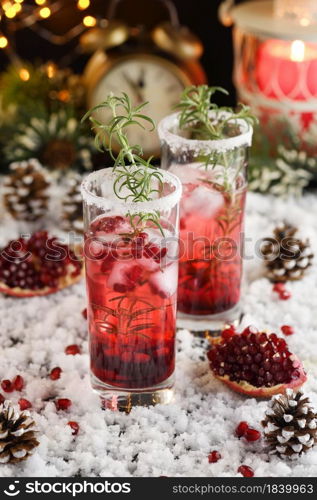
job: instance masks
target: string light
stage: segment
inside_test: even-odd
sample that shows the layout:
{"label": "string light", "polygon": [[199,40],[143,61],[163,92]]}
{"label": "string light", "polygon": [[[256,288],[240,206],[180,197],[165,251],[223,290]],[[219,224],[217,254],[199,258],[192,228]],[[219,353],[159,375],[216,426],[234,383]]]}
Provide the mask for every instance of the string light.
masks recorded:
{"label": "string light", "polygon": [[29,80],[30,76],[30,75],[29,71],[25,68],[21,68],[19,72],[19,76],[23,82],[24,80],[25,82]]}
{"label": "string light", "polygon": [[[97,25],[97,21],[96,17],[90,15],[84,16],[84,12],[81,20],[74,26],[64,34],[59,35],[51,32],[50,28],[39,22],[39,21],[47,19],[62,10],[65,5],[64,0],[34,0],[33,6],[24,0],[0,0],[0,24],[1,28],[0,35],[0,50],[10,46],[11,50],[7,52],[8,57],[14,62],[17,56],[15,52],[14,44],[11,44],[11,35],[13,38],[15,33],[21,29],[27,28],[35,32],[42,38],[56,45],[60,46],[78,37],[84,32],[86,28],[91,28]],[[92,4],[91,0],[76,0],[74,3],[80,11],[85,11]],[[10,32],[6,30],[9,22],[2,24],[5,18],[10,19]],[[21,78],[27,80],[27,74],[23,72]]]}
{"label": "string light", "polygon": [[46,71],[48,78],[53,78],[56,73],[56,65],[52,63],[48,63],[46,67]]}
{"label": "string light", "polygon": [[7,18],[12,19],[16,16],[16,11],[14,7],[15,6],[12,6],[10,7],[5,10],[5,14]]}
{"label": "string light", "polygon": [[46,7],[44,7],[40,9],[39,14],[42,18],[46,19],[47,18],[51,15],[51,11],[50,8]]}
{"label": "string light", "polygon": [[2,35],[0,37],[0,48],[3,49],[6,47],[7,47],[8,43],[8,41],[6,37]]}
{"label": "string light", "polygon": [[78,9],[83,10],[87,9],[90,5],[90,0],[78,0],[77,5]]}
{"label": "string light", "polygon": [[11,8],[12,6],[11,2],[7,1],[5,1],[4,3],[3,1],[2,7],[4,11],[5,11]]}
{"label": "string light", "polygon": [[94,27],[96,24],[96,18],[92,16],[86,16],[83,18],[83,22],[84,26],[89,27]]}

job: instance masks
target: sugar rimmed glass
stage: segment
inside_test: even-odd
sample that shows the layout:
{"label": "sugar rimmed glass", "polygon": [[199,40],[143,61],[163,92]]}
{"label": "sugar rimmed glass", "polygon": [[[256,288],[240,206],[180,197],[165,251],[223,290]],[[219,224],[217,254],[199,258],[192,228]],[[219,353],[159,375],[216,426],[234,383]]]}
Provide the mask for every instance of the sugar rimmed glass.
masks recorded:
{"label": "sugar rimmed glass", "polygon": [[[116,175],[112,167],[91,173],[82,183],[82,194],[84,203],[85,253],[91,380],[93,389],[99,393],[105,407],[128,410],[133,405],[144,405],[169,402],[172,397],[175,363],[176,301],[178,272],[178,247],[179,203],[182,188],[179,179],[172,174],[163,171],[163,190],[154,200],[135,203],[119,199],[112,190]],[[135,230],[140,213],[159,214],[159,225],[149,219]]]}
{"label": "sugar rimmed glass", "polygon": [[[179,128],[179,112],[166,117],[159,123],[158,130],[161,143],[161,167],[179,177],[184,187],[180,207],[180,231],[181,249],[179,271],[178,300],[178,326],[198,331],[221,329],[224,323],[231,322],[238,318],[240,310],[239,306],[242,276],[243,226],[247,185],[247,168],[248,148],[251,144],[253,130],[249,124],[242,120],[234,120],[228,130],[229,136],[223,139],[211,140],[199,140],[188,138]],[[210,112],[210,120],[216,120],[220,116]],[[226,119],[229,115],[225,112],[220,112]]]}

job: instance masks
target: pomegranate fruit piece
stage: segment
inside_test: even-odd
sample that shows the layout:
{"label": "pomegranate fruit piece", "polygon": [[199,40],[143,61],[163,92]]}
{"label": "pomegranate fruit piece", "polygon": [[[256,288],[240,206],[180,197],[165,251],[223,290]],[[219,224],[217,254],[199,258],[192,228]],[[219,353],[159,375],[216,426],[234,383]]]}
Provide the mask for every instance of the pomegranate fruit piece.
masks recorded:
{"label": "pomegranate fruit piece", "polygon": [[238,392],[255,397],[270,397],[275,394],[284,393],[287,388],[297,389],[308,379],[301,363],[295,355],[290,352],[286,342],[273,333],[269,334],[262,332],[255,333],[254,329],[250,328],[244,330],[242,334],[236,334],[227,339],[221,338],[216,341],[208,352],[207,356],[209,360],[211,369],[216,377]]}
{"label": "pomegranate fruit piece", "polygon": [[287,325],[283,325],[281,328],[282,333],[287,336],[292,335],[295,333],[294,328],[291,326]]}
{"label": "pomegranate fruit piece", "polygon": [[71,427],[72,431],[72,435],[77,435],[79,431],[79,424],[75,421],[69,421],[67,425],[69,425]]}
{"label": "pomegranate fruit piece", "polygon": [[74,355],[82,353],[79,346],[75,344],[71,345],[70,345],[65,348],[65,354],[68,355]]}
{"label": "pomegranate fruit piece", "polygon": [[235,435],[240,438],[241,437],[245,435],[247,430],[249,429],[249,426],[247,422],[245,421],[241,421],[237,427],[236,427],[235,431]]}
{"label": "pomegranate fruit piece", "polygon": [[50,373],[50,379],[53,380],[58,380],[60,378],[62,371],[60,367],[56,367],[52,369]]}
{"label": "pomegranate fruit piece", "polygon": [[55,405],[57,410],[65,410],[69,409],[72,404],[71,400],[66,398],[60,398],[55,401]]}
{"label": "pomegranate fruit piece", "polygon": [[246,465],[240,465],[237,471],[238,472],[243,475],[241,476],[248,477],[254,477],[254,472],[252,468]]}
{"label": "pomegranate fruit piece", "polygon": [[251,428],[248,428],[245,433],[244,436],[247,441],[252,442],[259,440],[261,437],[261,433],[255,429]]}
{"label": "pomegranate fruit piece", "polygon": [[1,393],[0,395],[0,405],[4,403],[5,399],[3,395]]}
{"label": "pomegranate fruit piece", "polygon": [[32,407],[32,404],[27,400],[28,399],[22,398],[18,401],[19,406],[21,411],[24,411]]}
{"label": "pomegranate fruit piece", "polygon": [[15,390],[21,392],[24,386],[24,382],[23,378],[19,375],[17,375],[13,380],[12,384],[13,384]]}
{"label": "pomegranate fruit piece", "polygon": [[49,236],[46,231],[39,231],[32,234],[28,239],[22,238],[12,241],[1,251],[0,258],[0,291],[9,295],[20,297],[28,297],[36,295],[46,295],[57,291],[77,281],[81,278],[83,267],[82,262],[68,246],[58,241],[57,238]]}
{"label": "pomegranate fruit piece", "polygon": [[214,450],[208,455],[208,459],[209,463],[214,463],[218,462],[221,458],[221,454],[216,450]]}
{"label": "pomegranate fruit piece", "polygon": [[6,393],[12,392],[14,391],[14,387],[11,381],[7,379],[6,379],[1,382],[1,386],[4,392],[8,392]]}

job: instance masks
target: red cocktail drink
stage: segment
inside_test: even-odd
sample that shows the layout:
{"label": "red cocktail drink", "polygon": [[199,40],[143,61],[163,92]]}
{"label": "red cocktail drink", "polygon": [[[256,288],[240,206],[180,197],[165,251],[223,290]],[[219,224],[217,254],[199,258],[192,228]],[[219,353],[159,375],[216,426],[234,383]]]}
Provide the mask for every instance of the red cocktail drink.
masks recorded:
{"label": "red cocktail drink", "polygon": [[173,374],[175,365],[175,329],[177,278],[178,267],[177,262],[169,261],[167,255],[167,247],[160,245],[161,236],[157,228],[145,229],[132,237],[125,236],[131,229],[128,221],[120,216],[99,218],[92,223],[86,237],[85,249],[88,303],[88,314],[90,337],[91,371],[99,381],[122,388],[145,388],[157,385]]}
{"label": "red cocktail drink", "polygon": [[242,187],[234,193],[222,191],[217,185],[202,180],[199,184],[183,184],[183,195],[181,203],[180,235],[182,242],[182,251],[179,267],[178,310],[184,313],[194,315],[206,315],[222,313],[236,306],[240,299],[240,294],[242,270],[243,221],[246,187]]}

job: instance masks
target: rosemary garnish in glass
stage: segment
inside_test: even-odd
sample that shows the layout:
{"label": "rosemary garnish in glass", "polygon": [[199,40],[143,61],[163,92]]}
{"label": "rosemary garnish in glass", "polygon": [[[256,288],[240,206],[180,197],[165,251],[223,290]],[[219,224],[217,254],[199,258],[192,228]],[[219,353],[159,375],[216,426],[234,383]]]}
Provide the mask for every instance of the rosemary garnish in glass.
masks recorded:
{"label": "rosemary garnish in glass", "polygon": [[[156,128],[153,120],[142,112],[147,103],[147,101],[137,106],[133,106],[129,97],[125,92],[120,96],[109,94],[106,100],[88,111],[81,121],[89,119],[95,132],[95,145],[99,151],[108,151],[114,162],[113,167],[116,175],[113,187],[115,195],[120,199],[129,202],[138,202],[151,201],[154,195],[161,194],[163,187],[162,174],[158,168],[151,164],[153,157],[144,160],[141,145],[130,145],[126,130],[132,126],[145,128],[142,122],[148,122],[151,132]],[[160,220],[160,215],[159,211],[143,212],[140,206],[140,213],[127,213],[133,232],[126,235],[132,237],[143,229],[148,221],[157,226],[164,235]],[[96,112],[106,109],[110,111],[111,117],[106,124],[96,118]],[[113,148],[114,141],[119,145],[119,152],[115,155]]]}
{"label": "rosemary garnish in glass", "polygon": [[[179,103],[176,107],[180,112],[179,117],[179,126],[190,138],[203,141],[224,139],[234,137],[241,133],[240,129],[239,122],[243,121],[250,126],[254,126],[258,120],[251,112],[249,107],[243,104],[239,104],[237,111],[230,107],[220,107],[215,103],[211,101],[212,96],[218,91],[228,95],[227,91],[221,87],[210,87],[207,85],[193,86],[186,87],[182,94]],[[235,153],[233,149],[225,152],[212,151],[210,152],[202,151],[200,159],[205,168],[213,168],[217,165],[221,165],[227,167],[233,162]],[[228,187],[228,182],[225,169],[224,174],[224,188]]]}

